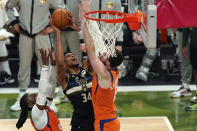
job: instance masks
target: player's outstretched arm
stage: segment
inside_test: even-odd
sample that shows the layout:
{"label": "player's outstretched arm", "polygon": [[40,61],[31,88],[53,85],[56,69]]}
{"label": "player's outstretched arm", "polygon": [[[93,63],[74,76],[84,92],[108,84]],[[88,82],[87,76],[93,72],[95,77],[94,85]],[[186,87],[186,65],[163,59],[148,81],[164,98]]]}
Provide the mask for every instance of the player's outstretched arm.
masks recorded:
{"label": "player's outstretched arm", "polygon": [[[51,48],[48,49],[49,53],[49,54],[51,65],[49,69],[49,77],[48,82],[50,86],[55,87],[56,87],[57,83],[57,79],[56,76],[57,78],[56,67],[56,63],[55,56]],[[50,95],[53,96],[53,94]]]}
{"label": "player's outstretched arm", "polygon": [[64,60],[64,52],[61,40],[61,31],[52,24],[52,18],[50,18],[50,23],[52,27],[56,33],[57,40],[56,43],[56,51],[55,55],[57,70],[57,79],[58,83],[62,86],[63,89],[67,88],[65,87],[66,85],[66,79],[67,75],[65,75],[65,71]]}
{"label": "player's outstretched arm", "polygon": [[56,64],[55,57],[51,48],[48,49],[51,65],[50,63],[48,74],[48,95],[47,97],[48,101],[47,105],[48,104],[47,106],[50,106],[52,102],[54,96],[55,90],[57,83],[57,78],[55,77],[57,77],[56,73],[57,75],[56,70]]}
{"label": "player's outstretched arm", "polygon": [[[47,51],[42,49],[39,49],[40,52],[43,65],[42,66],[41,75],[38,88],[38,95],[36,101],[36,105],[33,106],[31,114],[32,120],[34,124],[37,129],[41,130],[47,125],[48,119],[47,113],[45,109],[46,106],[50,106],[52,102],[55,91],[56,85],[56,76],[55,62],[51,49],[49,49],[49,54],[47,54]],[[49,57],[50,55],[51,63],[52,64],[49,64]]]}
{"label": "player's outstretched arm", "polygon": [[102,64],[102,63],[98,58],[96,55],[95,46],[94,48],[93,40],[89,32],[85,21],[84,23],[83,21],[82,26],[82,32],[85,43],[88,56],[89,59],[91,64],[92,64],[92,66],[95,72],[97,72],[96,66],[97,68],[98,64],[102,67],[104,67]]}
{"label": "player's outstretched arm", "polygon": [[46,50],[43,50],[42,48],[40,49],[39,49],[42,61],[42,65],[41,74],[40,80],[38,86],[38,94],[36,102],[36,106],[39,108],[37,109],[44,110],[47,99],[48,92],[47,90],[48,82],[47,84],[48,80],[48,69],[49,61],[49,57],[46,52]]}
{"label": "player's outstretched arm", "polygon": [[[89,10],[86,9],[86,5],[87,3],[85,2],[89,0],[83,0],[85,1],[81,1],[81,3],[79,5],[79,17],[81,24],[82,31],[84,42],[85,40],[85,45],[88,56],[89,59],[92,66],[94,70],[94,71],[98,73],[100,71],[97,71],[97,68],[98,64],[102,67],[105,67],[102,64],[102,63],[98,58],[96,55],[95,48],[93,42],[93,40],[89,32],[86,24],[85,19],[83,15],[83,14]],[[98,63],[95,65],[95,64],[97,61]]]}
{"label": "player's outstretched arm", "polygon": [[111,78],[109,73],[102,62],[100,60],[96,55],[95,48],[93,42],[93,40],[88,30],[86,23],[84,23],[86,22],[82,23],[82,30],[83,36],[85,43],[87,51],[88,57],[92,66],[93,70],[97,73],[99,83],[102,88],[110,88],[111,84]]}
{"label": "player's outstretched arm", "polygon": [[109,88],[111,85],[111,78],[109,73],[102,62],[100,60],[96,55],[95,47],[94,46],[94,42],[87,27],[85,20],[83,16],[84,13],[88,11],[87,6],[86,8],[87,3],[85,2],[89,0],[85,0],[81,2],[79,6],[79,20],[80,18],[82,32],[85,43],[86,48],[88,56],[89,59],[91,64],[94,71],[95,72],[97,73],[98,79],[99,84],[104,88]]}
{"label": "player's outstretched arm", "polygon": [[39,49],[42,61],[42,66],[40,80],[38,86],[38,93],[36,101],[36,103],[33,107],[31,113],[32,120],[36,128],[40,130],[44,128],[46,126],[47,122],[47,114],[45,110],[44,111],[47,100],[48,90],[48,74],[49,58],[49,54],[48,56],[45,49],[44,51],[41,47],[41,49]]}

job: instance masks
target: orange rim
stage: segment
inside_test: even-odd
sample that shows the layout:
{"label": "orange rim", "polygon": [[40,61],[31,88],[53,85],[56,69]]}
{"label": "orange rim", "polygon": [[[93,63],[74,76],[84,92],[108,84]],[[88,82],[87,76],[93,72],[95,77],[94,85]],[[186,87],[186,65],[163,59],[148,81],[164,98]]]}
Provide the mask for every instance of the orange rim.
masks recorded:
{"label": "orange rim", "polygon": [[[100,10],[98,11],[94,11],[86,12],[84,15],[85,18],[90,20],[99,21],[103,21],[107,23],[115,23],[130,22],[141,23],[142,13],[139,9],[136,13],[125,13],[116,11]],[[95,13],[103,14],[116,15],[122,17],[122,18],[109,19],[105,19],[93,18],[88,15],[93,14],[97,14]]]}
{"label": "orange rim", "polygon": [[[101,10],[97,11],[94,11],[86,12],[84,15],[85,18],[91,20],[99,21],[103,21],[107,23],[120,23],[125,22],[124,17],[125,17],[125,13],[116,11]],[[105,19],[93,18],[88,15],[93,14],[97,14],[95,13],[103,14],[116,15],[121,17],[123,18],[111,19]]]}

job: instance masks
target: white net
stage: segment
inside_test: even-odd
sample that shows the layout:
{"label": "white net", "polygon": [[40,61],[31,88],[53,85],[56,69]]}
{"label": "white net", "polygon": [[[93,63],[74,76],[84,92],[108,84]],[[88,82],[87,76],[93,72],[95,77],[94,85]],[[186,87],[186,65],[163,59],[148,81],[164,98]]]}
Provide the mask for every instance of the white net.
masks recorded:
{"label": "white net", "polygon": [[[87,19],[87,23],[89,31],[93,39],[96,52],[97,56],[99,56],[105,54],[108,56],[115,56],[115,47],[116,39],[118,35],[120,30],[121,30],[123,23],[106,23],[103,21],[96,21]],[[102,16],[98,13],[94,13],[96,14],[91,14],[91,17],[94,18],[111,19],[116,19],[121,18],[121,16],[115,15],[106,14],[102,14]]]}

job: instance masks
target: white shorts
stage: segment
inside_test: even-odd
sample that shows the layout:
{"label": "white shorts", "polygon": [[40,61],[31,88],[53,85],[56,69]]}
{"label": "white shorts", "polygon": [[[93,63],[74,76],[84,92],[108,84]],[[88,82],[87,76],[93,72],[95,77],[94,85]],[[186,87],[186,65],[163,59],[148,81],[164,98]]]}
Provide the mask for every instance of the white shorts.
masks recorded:
{"label": "white shorts", "polygon": [[47,113],[45,109],[43,110],[37,109],[39,108],[35,105],[37,104],[35,104],[32,109],[31,114],[32,120],[36,128],[39,130],[43,129],[47,124],[48,122],[48,118]]}

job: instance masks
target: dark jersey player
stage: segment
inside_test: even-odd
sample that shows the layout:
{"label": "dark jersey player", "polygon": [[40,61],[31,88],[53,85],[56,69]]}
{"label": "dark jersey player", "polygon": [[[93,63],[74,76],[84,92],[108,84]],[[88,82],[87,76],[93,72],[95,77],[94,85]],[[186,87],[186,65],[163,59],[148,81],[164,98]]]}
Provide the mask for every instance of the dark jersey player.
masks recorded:
{"label": "dark jersey player", "polygon": [[[91,75],[92,70],[90,64],[87,59],[84,61],[82,67],[79,67],[79,63],[78,63],[76,55],[69,53],[64,54],[64,53],[61,41],[61,33],[57,28],[52,25],[54,29],[56,32],[57,39],[56,48],[56,59],[57,73],[57,77],[58,83],[62,86],[64,94],[67,96],[73,106],[74,109],[71,122],[71,127],[72,125],[71,131],[94,131],[94,113],[92,103],[91,93],[92,85],[92,73]],[[74,29],[75,27],[70,26]],[[52,19],[51,22],[52,24]]]}

